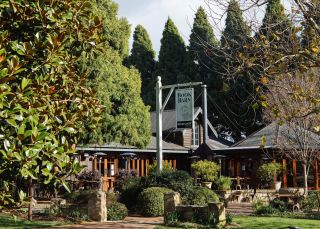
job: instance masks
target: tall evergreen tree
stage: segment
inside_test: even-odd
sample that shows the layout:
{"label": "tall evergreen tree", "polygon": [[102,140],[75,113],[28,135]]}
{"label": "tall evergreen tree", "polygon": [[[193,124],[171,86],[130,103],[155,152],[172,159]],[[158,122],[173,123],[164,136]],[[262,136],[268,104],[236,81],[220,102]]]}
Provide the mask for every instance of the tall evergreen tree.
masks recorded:
{"label": "tall evergreen tree", "polygon": [[131,54],[128,59],[128,65],[132,65],[139,70],[141,74],[142,88],[141,92],[143,100],[144,100],[145,104],[152,105],[154,104],[153,98],[154,90],[153,91],[154,85],[150,85],[155,83],[153,78],[155,69],[155,52],[152,47],[152,43],[146,30],[142,25],[137,25],[134,32],[133,39],[133,44]]}
{"label": "tall evergreen tree", "polygon": [[159,55],[159,61],[157,67],[157,75],[161,75],[163,84],[173,84],[178,82],[178,79],[183,78],[182,76],[184,71],[184,64],[186,53],[186,48],[183,40],[179,33],[177,28],[172,20],[168,18],[162,35],[161,44]]}
{"label": "tall evergreen tree", "polygon": [[133,68],[128,68],[123,65],[123,61],[126,54],[126,50],[119,47],[120,43],[126,47],[128,42],[127,35],[131,31],[122,31],[129,28],[128,24],[123,19],[119,20],[117,16],[117,4],[110,0],[102,0],[94,3],[93,14],[101,18],[104,26],[101,36],[105,41],[104,45],[89,58],[83,59],[82,66],[84,70],[89,72],[90,79],[88,84],[97,91],[98,98],[106,108],[102,115],[102,127],[97,130],[98,134],[93,136],[89,133],[86,140],[93,142],[118,142],[125,144],[135,145],[139,147],[144,147],[149,143],[151,134],[150,121],[150,115],[148,109],[144,104],[140,96],[141,88],[141,81],[139,72]]}
{"label": "tall evergreen tree", "polygon": [[219,90],[221,87],[221,80],[217,79],[215,60],[216,60],[215,56],[212,52],[218,48],[219,43],[214,34],[212,27],[209,22],[205,10],[200,6],[195,15],[193,26],[189,40],[189,44],[188,48],[186,65],[187,73],[189,80],[194,81],[202,81],[208,84],[209,88],[213,90]]}
{"label": "tall evergreen tree", "polygon": [[293,24],[285,14],[284,6],[281,4],[281,0],[268,0],[266,11],[261,28],[260,29],[259,35],[264,35],[267,39],[270,42],[275,43],[278,47],[280,43],[283,44],[291,40],[290,37],[291,31],[292,33]]}
{"label": "tall evergreen tree", "polygon": [[249,37],[250,37],[250,29],[243,17],[239,4],[236,0],[231,0],[228,6],[227,12],[226,25],[226,26],[223,32],[221,40],[221,43],[223,47],[227,46],[231,48],[232,49],[237,49],[247,42]]}

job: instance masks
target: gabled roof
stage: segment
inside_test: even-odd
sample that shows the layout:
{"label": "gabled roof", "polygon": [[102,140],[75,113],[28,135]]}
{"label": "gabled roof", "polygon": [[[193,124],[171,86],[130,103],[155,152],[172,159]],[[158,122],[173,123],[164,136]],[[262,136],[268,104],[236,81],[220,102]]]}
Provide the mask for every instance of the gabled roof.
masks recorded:
{"label": "gabled roof", "polygon": [[[171,131],[176,129],[176,110],[174,109],[170,110],[164,110],[162,116],[162,125],[163,131]],[[151,128],[152,134],[155,134],[156,132],[156,113],[155,111],[150,113],[151,115]],[[194,121],[201,113],[202,115],[202,111],[201,107],[195,107],[194,110]],[[214,135],[218,136],[217,132],[216,131],[213,127],[211,123],[207,119],[209,128],[213,133]]]}
{"label": "gabled roof", "polygon": [[[297,143],[295,139],[295,134],[293,133],[294,129],[290,128],[286,125],[279,125],[275,122],[268,125],[256,132],[250,135],[246,138],[240,141],[229,147],[229,149],[249,149],[260,148],[262,145],[262,138],[265,138],[264,148],[279,148],[281,144],[281,141],[285,141],[289,139],[292,141],[291,147],[298,147]],[[310,148],[320,148],[320,136],[312,132],[309,132],[309,138],[308,143]]]}
{"label": "gabled roof", "polygon": [[[132,146],[125,145],[117,143],[104,144],[104,145],[93,144],[82,146],[77,147],[77,150],[86,151],[98,151],[105,152],[109,151],[116,152],[123,152],[127,151],[134,152],[156,152],[157,147],[156,146],[156,137],[152,136],[150,144],[144,149],[140,149],[136,147]],[[189,153],[191,149],[176,144],[164,141],[162,141],[163,151],[165,153]]]}

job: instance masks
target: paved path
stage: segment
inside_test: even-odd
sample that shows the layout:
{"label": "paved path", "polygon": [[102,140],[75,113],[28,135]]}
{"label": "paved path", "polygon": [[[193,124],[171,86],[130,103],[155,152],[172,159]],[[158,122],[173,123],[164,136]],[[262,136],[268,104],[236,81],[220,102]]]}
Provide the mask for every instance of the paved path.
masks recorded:
{"label": "paved path", "polygon": [[58,228],[60,228],[77,229],[75,228],[82,229],[103,229],[105,228],[110,229],[108,228],[116,229],[120,228],[125,229],[152,229],[157,225],[161,225],[163,222],[163,217],[147,217],[149,218],[143,217],[126,217],[126,219],[122,221],[118,221],[101,223],[90,223],[78,225],[73,225],[61,227]]}
{"label": "paved path", "polygon": [[245,202],[241,203],[228,203],[228,206],[227,211],[231,213],[233,215],[249,215],[253,214],[252,203],[248,203]]}

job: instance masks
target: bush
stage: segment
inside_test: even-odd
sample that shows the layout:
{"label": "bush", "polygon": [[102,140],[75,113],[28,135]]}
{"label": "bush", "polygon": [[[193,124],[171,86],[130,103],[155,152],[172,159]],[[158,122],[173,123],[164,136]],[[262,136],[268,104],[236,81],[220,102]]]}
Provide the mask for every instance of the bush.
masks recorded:
{"label": "bush", "polygon": [[281,165],[278,163],[271,162],[262,165],[258,168],[257,175],[261,181],[266,183],[269,184],[272,182],[273,182],[274,177],[274,173],[279,174],[281,171]]}
{"label": "bush", "polygon": [[208,202],[218,202],[219,200],[219,198],[217,194],[213,191],[205,187],[193,187],[190,193],[184,198],[183,199],[184,204],[197,205],[203,206],[208,204]]}
{"label": "bush", "polygon": [[226,190],[230,190],[232,182],[231,178],[223,176],[221,176],[214,181],[214,182],[217,189],[217,190],[221,190],[225,191]]}
{"label": "bush", "polygon": [[137,200],[138,195],[142,192],[143,188],[140,181],[141,181],[141,178],[137,177],[128,177],[130,178],[122,179],[119,183],[118,189],[120,193],[120,202],[124,203],[127,207],[128,209],[132,210],[136,206]]}
{"label": "bush", "polygon": [[288,205],[287,203],[283,201],[278,198],[273,199],[270,203],[270,206],[274,208],[275,209],[276,209],[281,212],[285,212],[288,211]]}
{"label": "bush", "polygon": [[113,203],[117,202],[118,197],[117,196],[115,193],[106,193],[106,205],[108,209]]}
{"label": "bush", "polygon": [[226,224],[229,225],[233,222],[233,215],[229,212],[227,212],[226,215]]}
{"label": "bush", "polygon": [[[169,172],[173,171],[173,169],[170,164],[169,162],[164,161],[163,164],[162,172]],[[157,161],[156,160],[153,162],[154,163],[148,166],[149,172],[149,174],[156,174],[157,165]]]}
{"label": "bush", "polygon": [[152,187],[146,189],[142,191],[138,197],[138,201],[140,212],[143,216],[162,216],[164,212],[164,193],[168,193],[173,191],[170,189],[165,188],[161,187]]}
{"label": "bush", "polygon": [[319,212],[320,206],[320,191],[310,191],[309,190],[308,195],[306,198],[302,198],[300,202],[299,202],[303,210],[308,212],[311,211],[313,210],[311,209],[318,209]]}
{"label": "bush", "polygon": [[279,210],[274,208],[270,205],[267,205],[262,202],[262,201],[258,201],[254,203],[253,204],[253,210],[256,215],[271,215],[279,213]]}
{"label": "bush", "polygon": [[213,181],[215,180],[220,169],[220,166],[215,163],[211,161],[206,160],[202,160],[191,164],[192,169],[194,169],[195,173],[204,181]]}
{"label": "bush", "polygon": [[91,194],[95,192],[95,190],[82,190],[80,191],[75,191],[70,193],[66,193],[63,197],[65,199],[69,202],[71,203],[78,204],[87,204]]}
{"label": "bush", "polygon": [[143,187],[149,187],[153,186],[158,187],[163,187],[168,188],[180,193],[181,196],[184,196],[188,194],[192,188],[193,184],[193,182],[192,178],[187,172],[179,170],[175,171],[165,172],[160,173],[162,174],[152,176],[152,175],[148,177],[146,182]]}
{"label": "bush", "polygon": [[123,204],[118,202],[113,202],[107,209],[107,219],[110,220],[114,221],[117,220],[122,220],[128,215],[128,211],[127,207]]}

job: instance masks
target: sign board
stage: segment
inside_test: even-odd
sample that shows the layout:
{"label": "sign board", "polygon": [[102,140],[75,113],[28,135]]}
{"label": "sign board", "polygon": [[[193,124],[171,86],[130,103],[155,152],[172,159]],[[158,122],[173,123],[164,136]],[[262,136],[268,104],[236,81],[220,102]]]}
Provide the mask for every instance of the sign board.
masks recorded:
{"label": "sign board", "polygon": [[189,88],[187,89],[177,89],[175,93],[176,107],[176,116],[177,128],[192,128],[193,126],[194,103],[194,92],[193,88]]}

